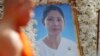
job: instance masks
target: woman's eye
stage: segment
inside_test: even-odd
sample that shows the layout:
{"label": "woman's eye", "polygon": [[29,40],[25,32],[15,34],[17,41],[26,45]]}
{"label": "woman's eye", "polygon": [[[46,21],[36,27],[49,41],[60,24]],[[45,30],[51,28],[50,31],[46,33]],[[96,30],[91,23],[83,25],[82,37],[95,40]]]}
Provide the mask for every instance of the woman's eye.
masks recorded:
{"label": "woman's eye", "polygon": [[46,19],[49,21],[53,21],[53,19],[51,18]]}
{"label": "woman's eye", "polygon": [[58,19],[58,21],[61,21],[61,19]]}
{"label": "woman's eye", "polygon": [[62,21],[61,18],[58,18],[57,21]]}

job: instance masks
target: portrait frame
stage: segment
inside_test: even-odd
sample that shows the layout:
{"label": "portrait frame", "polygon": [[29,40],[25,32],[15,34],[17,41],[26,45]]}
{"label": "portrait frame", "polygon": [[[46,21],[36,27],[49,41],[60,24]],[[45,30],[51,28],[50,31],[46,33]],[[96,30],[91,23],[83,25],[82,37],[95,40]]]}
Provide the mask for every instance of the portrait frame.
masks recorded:
{"label": "portrait frame", "polygon": [[[76,38],[77,46],[78,46],[79,56],[83,56],[83,53],[82,48],[80,43],[79,32],[79,25],[77,17],[77,13],[78,13],[75,7],[76,5],[75,0],[70,0],[72,1],[68,1],[70,2],[66,4],[70,4],[70,5],[72,9],[72,15],[74,23],[74,26]],[[60,2],[49,2],[48,0],[47,4],[64,4]],[[36,4],[36,8],[38,6],[42,6],[43,5],[44,7],[44,4],[38,4],[37,6]]]}
{"label": "portrait frame", "polygon": [[98,19],[97,23],[98,21],[97,28],[97,44],[96,42],[97,46],[97,49],[96,50],[97,56],[99,56],[100,52],[100,9],[98,12]]}

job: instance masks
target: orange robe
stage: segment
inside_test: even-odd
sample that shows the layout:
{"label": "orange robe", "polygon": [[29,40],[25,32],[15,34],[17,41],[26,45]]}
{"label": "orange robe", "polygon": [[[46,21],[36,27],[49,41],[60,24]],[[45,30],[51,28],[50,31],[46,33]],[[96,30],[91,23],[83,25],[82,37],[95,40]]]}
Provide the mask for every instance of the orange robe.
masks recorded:
{"label": "orange robe", "polygon": [[23,47],[22,56],[35,56],[35,54],[33,50],[32,52],[32,47],[29,41],[28,40],[26,35],[22,32],[20,34],[21,41],[22,39]]}

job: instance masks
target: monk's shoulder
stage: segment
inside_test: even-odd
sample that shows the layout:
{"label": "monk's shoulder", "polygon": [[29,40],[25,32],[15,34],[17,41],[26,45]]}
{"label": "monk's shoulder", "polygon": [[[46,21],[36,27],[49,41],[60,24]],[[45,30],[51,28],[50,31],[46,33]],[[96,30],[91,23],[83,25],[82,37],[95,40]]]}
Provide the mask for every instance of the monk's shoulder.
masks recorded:
{"label": "monk's shoulder", "polygon": [[11,29],[7,29],[5,28],[3,29],[4,28],[0,29],[0,38],[2,38],[13,37],[14,36],[15,37],[19,37],[19,34],[15,31]]}

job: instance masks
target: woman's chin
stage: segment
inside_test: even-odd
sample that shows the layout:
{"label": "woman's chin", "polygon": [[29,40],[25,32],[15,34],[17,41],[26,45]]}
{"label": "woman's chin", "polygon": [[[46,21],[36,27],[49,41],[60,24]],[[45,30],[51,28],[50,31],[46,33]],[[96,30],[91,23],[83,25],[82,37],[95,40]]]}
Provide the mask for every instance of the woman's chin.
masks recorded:
{"label": "woman's chin", "polygon": [[59,35],[61,33],[59,31],[55,31],[51,34],[55,35]]}

